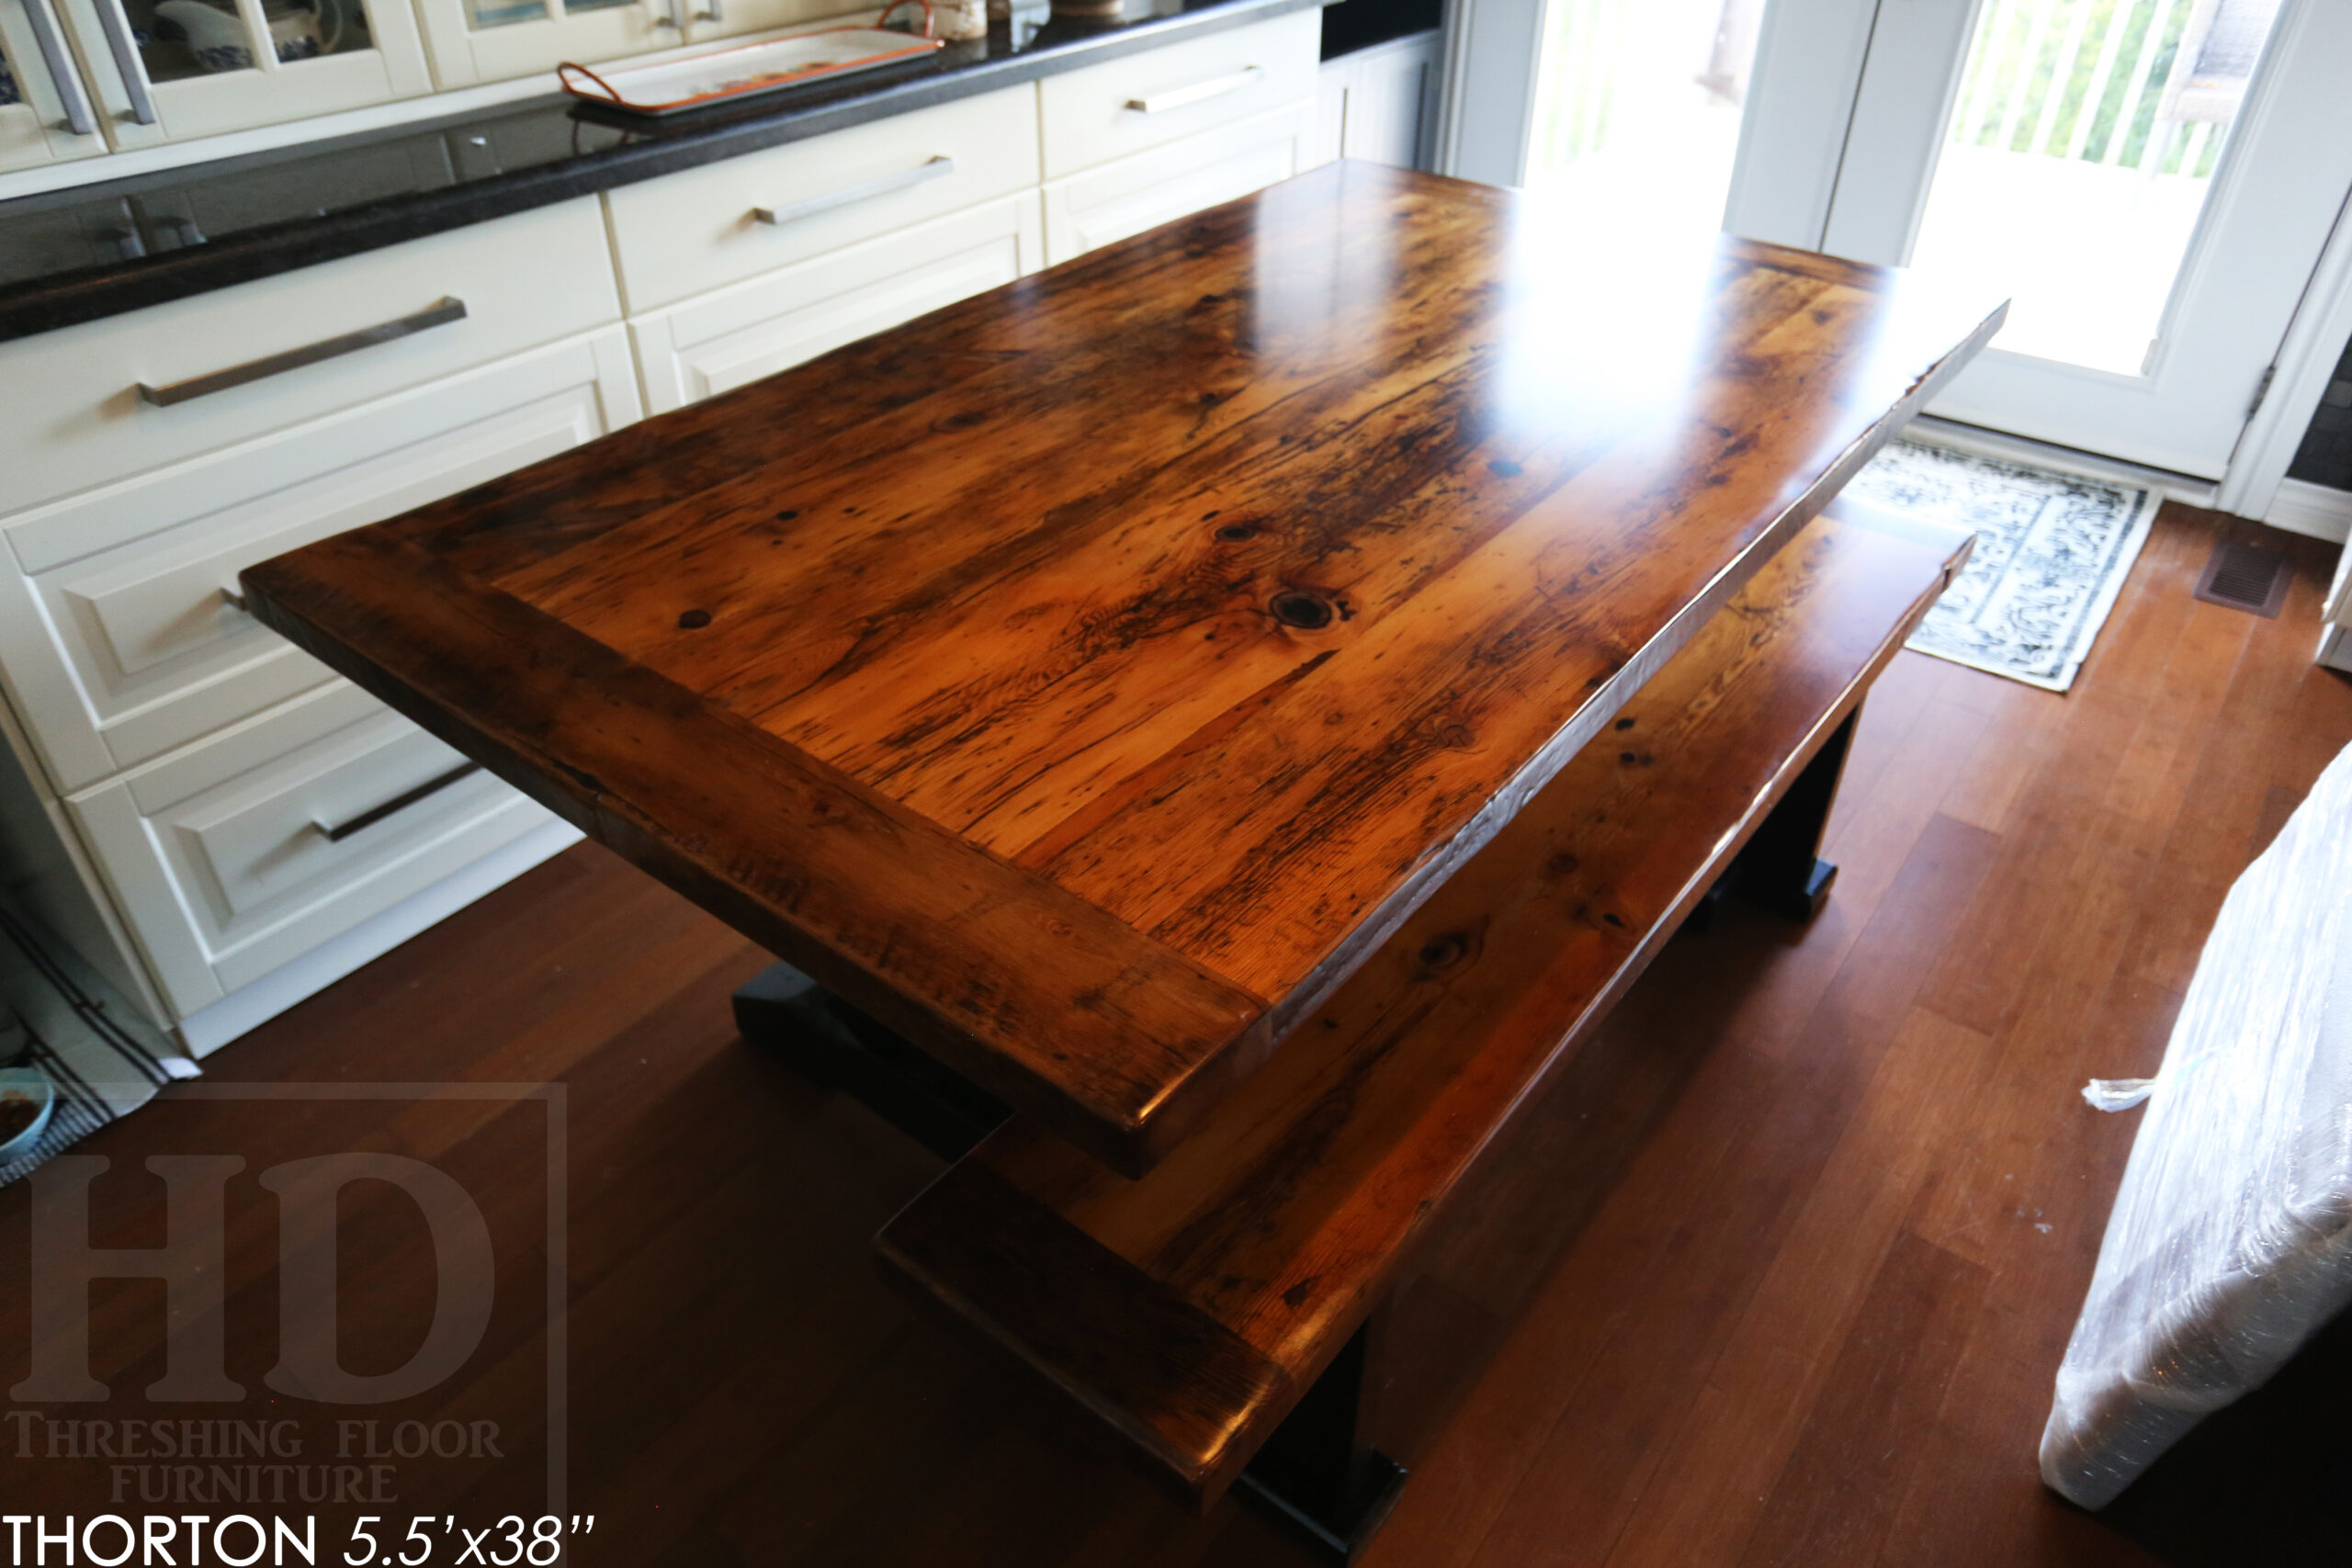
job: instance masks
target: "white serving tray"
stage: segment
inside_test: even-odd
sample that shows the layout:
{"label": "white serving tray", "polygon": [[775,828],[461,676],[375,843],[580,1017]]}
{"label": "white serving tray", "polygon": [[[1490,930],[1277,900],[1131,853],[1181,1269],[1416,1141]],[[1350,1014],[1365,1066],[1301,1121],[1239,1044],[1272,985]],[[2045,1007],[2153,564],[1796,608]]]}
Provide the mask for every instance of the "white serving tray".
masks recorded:
{"label": "white serving tray", "polygon": [[652,117],[677,113],[716,102],[753,96],[821,79],[919,57],[942,47],[942,39],[875,28],[844,28],[803,34],[669,62],[599,72],[567,61],[557,68],[565,91],[583,100]]}

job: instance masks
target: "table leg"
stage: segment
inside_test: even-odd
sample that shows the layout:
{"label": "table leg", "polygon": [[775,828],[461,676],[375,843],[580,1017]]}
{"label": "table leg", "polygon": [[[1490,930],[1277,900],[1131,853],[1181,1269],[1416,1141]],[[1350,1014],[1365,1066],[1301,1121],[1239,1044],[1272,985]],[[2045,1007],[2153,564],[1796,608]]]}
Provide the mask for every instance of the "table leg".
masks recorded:
{"label": "table leg", "polygon": [[1800,920],[1810,920],[1826,902],[1838,868],[1818,854],[1860,712],[1858,705],[1828,738],[1743,850],[1736,867],[1736,890],[1742,897]]}
{"label": "table leg", "polygon": [[1010,1115],[1010,1108],[787,964],[778,962],[739,989],[732,998],[737,1025],[745,1039],[786,1059],[800,1072],[823,1086],[848,1093],[944,1159],[958,1159]]}
{"label": "table leg", "polygon": [[1268,1439],[1235,1483],[1234,1492],[1268,1510],[1307,1539],[1329,1562],[1345,1565],[1365,1545],[1391,1510],[1406,1478],[1406,1470],[1360,1440],[1359,1423],[1367,1362],[1368,1325],[1357,1332]]}

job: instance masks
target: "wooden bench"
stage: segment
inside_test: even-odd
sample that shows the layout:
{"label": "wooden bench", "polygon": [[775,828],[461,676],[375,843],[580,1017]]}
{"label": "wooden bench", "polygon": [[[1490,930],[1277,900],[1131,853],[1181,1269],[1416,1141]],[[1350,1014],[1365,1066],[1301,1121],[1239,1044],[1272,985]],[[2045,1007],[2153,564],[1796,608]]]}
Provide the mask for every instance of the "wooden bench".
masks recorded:
{"label": "wooden bench", "polygon": [[[883,1271],[1071,1402],[1198,1507],[1216,1501],[1351,1342],[1366,1316],[1443,1219],[1474,1167],[1743,852],[1738,876],[1801,911],[1817,905],[1827,879],[1815,854],[1854,713],[1868,685],[1967,557],[1966,538],[1844,504],[1807,525],[1492,843],[1442,886],[1280,1052],[1154,1170],[1126,1179],[1022,1116],[1006,1120],[894,1219],[876,1239]],[[1317,1432],[1330,1461],[1304,1513],[1341,1538],[1377,1500],[1381,1477]],[[1311,1425],[1345,1427],[1352,1393],[1339,1388]]]}

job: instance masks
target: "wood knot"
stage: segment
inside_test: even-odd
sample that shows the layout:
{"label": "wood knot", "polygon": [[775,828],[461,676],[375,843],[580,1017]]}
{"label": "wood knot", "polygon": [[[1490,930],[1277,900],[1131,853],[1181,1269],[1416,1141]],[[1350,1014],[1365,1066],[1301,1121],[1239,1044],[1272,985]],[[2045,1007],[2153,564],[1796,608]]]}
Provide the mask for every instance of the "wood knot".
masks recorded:
{"label": "wood knot", "polygon": [[1288,626],[1304,629],[1320,629],[1329,626],[1334,617],[1333,608],[1329,602],[1317,595],[1292,590],[1277,595],[1272,602],[1270,608],[1276,619]]}
{"label": "wood knot", "polygon": [[1255,536],[1256,529],[1248,524],[1236,523],[1222,525],[1215,530],[1215,536],[1221,540],[1239,542]]}
{"label": "wood knot", "polygon": [[711,625],[712,615],[708,611],[702,609],[690,609],[681,614],[677,619],[677,626],[682,629],[698,629]]}
{"label": "wood knot", "polygon": [[1615,729],[1621,732],[1630,729],[1634,726],[1635,722],[1634,718],[1629,716],[1617,719],[1614,726]]}
{"label": "wood knot", "polygon": [[1427,970],[1442,971],[1458,964],[1470,950],[1470,943],[1464,935],[1459,932],[1443,934],[1426,942],[1418,954],[1420,964]]}
{"label": "wood knot", "polygon": [[1545,865],[1545,874],[1554,877],[1564,877],[1573,874],[1578,868],[1580,863],[1577,855],[1568,852],[1559,852],[1550,857]]}

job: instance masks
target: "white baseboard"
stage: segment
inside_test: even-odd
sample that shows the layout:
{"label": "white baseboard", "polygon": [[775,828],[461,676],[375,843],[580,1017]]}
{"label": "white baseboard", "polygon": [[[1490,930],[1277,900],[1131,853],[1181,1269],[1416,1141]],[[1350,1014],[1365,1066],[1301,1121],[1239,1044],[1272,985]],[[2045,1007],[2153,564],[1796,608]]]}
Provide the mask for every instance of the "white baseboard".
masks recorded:
{"label": "white baseboard", "polygon": [[176,1032],[190,1053],[200,1059],[580,840],[582,833],[562,819],[552,819],[507,845],[182,1021]]}
{"label": "white baseboard", "polygon": [[2274,527],[2340,544],[2352,536],[2352,492],[2292,479],[2283,480],[2263,521]]}

